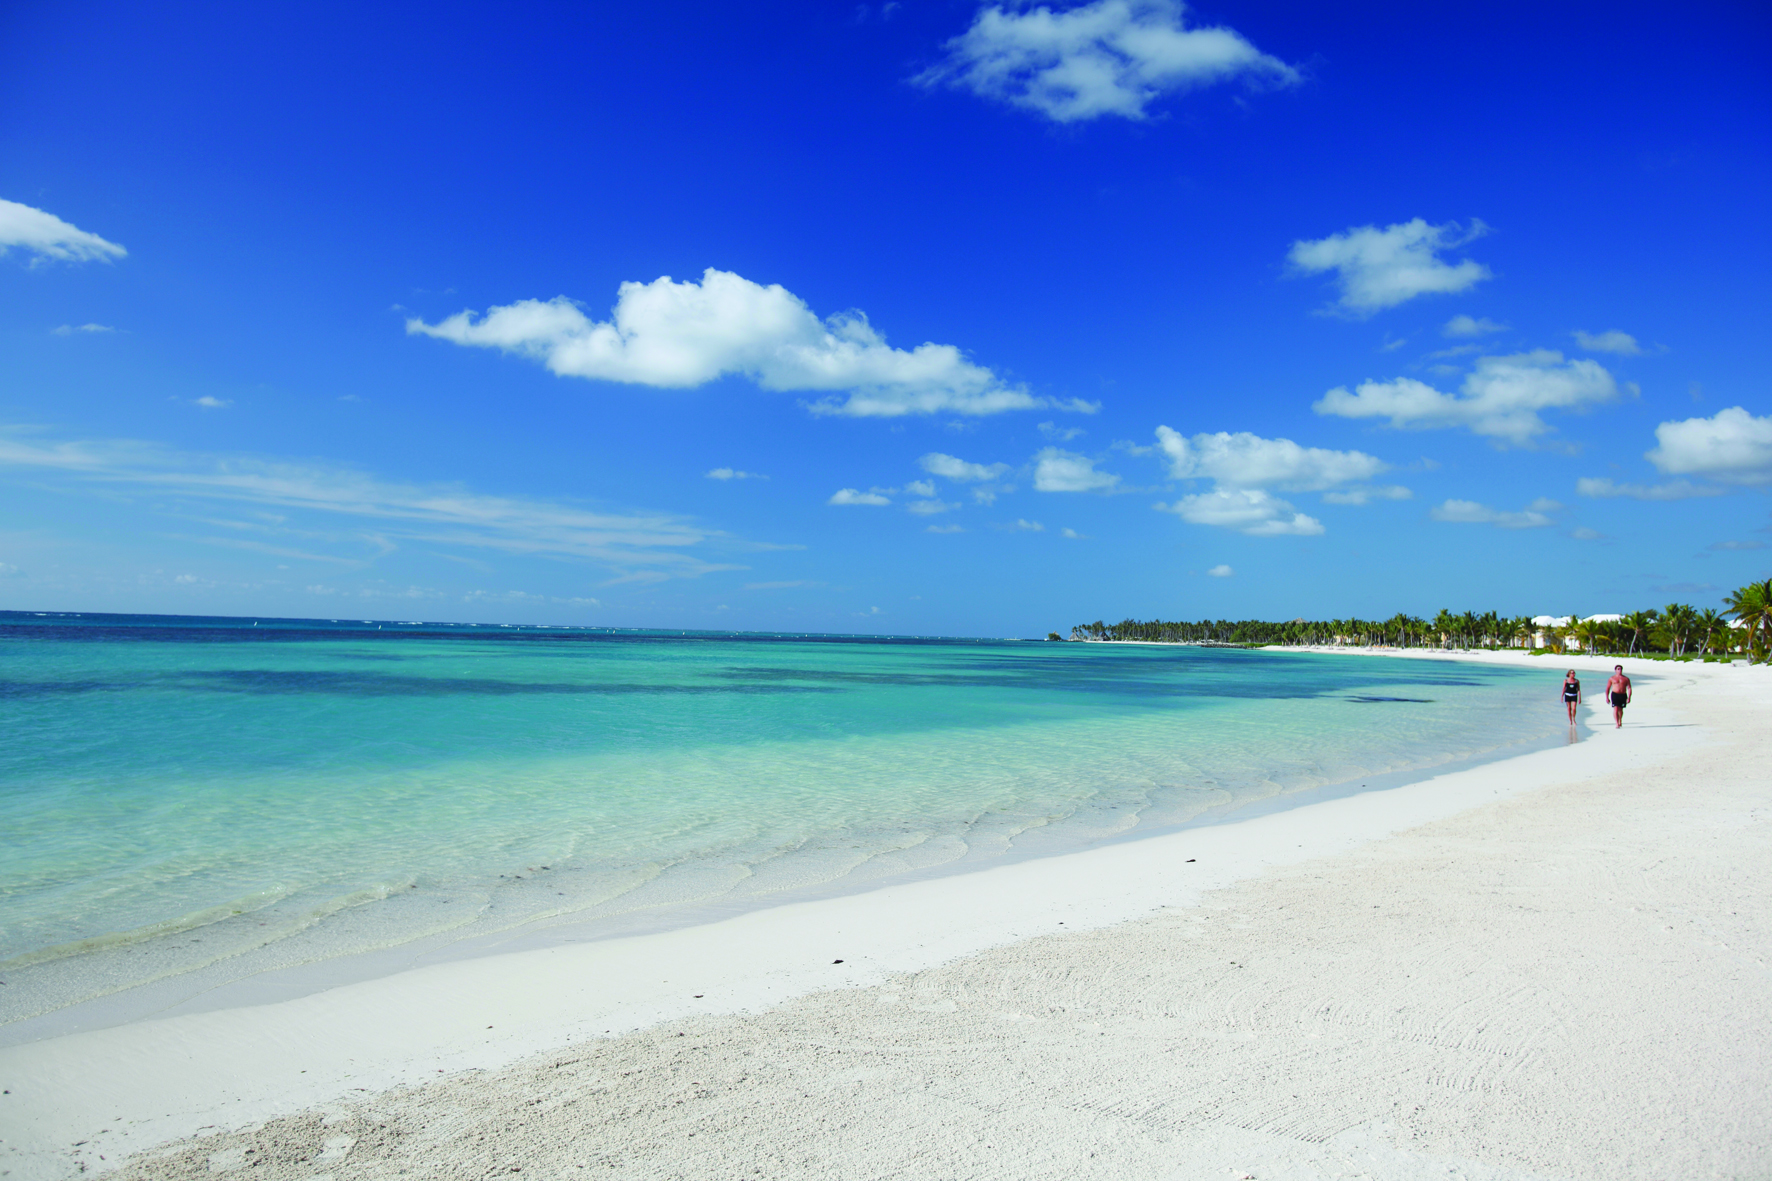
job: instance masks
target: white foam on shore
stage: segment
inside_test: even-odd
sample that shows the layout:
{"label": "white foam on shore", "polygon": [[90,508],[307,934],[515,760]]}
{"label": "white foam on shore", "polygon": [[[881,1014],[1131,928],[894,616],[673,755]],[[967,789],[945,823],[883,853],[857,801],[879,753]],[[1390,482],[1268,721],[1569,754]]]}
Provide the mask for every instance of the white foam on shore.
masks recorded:
{"label": "white foam on shore", "polygon": [[[1399,787],[1315,803],[1250,819],[854,894],[755,911],[693,928],[428,966],[278,1003],[196,1013],[59,1037],[0,1050],[4,1157],[14,1179],[66,1176],[73,1142],[104,1135],[109,1165],[131,1152],[211,1126],[234,1127],[360,1093],[426,1081],[446,1072],[492,1068],[575,1041],[619,1035],[687,1014],[751,1012],[812,991],[876,983],[1030,936],[1112,925],[1164,908],[1194,906],[1202,894],[1292,864],[1333,854],[1509,796],[1667,761],[1703,741],[1704,733],[1657,703],[1680,685],[1729,677],[1764,694],[1766,670],[1625,660],[1639,687],[1626,729],[1614,732],[1595,704],[1585,708],[1593,732],[1580,744],[1513,758]],[[1489,655],[1546,668],[1548,709],[1564,666],[1592,675],[1601,662]]]}

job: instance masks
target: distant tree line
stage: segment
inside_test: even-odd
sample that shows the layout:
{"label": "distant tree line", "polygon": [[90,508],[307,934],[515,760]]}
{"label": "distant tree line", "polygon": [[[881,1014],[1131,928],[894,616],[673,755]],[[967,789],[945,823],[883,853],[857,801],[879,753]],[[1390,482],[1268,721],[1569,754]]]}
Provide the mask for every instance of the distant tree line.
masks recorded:
{"label": "distant tree line", "polygon": [[1100,620],[1071,628],[1071,640],[1118,641],[1245,645],[1380,646],[1406,648],[1530,648],[1615,654],[1661,654],[1670,656],[1747,655],[1750,659],[1766,660],[1772,635],[1772,579],[1749,584],[1724,598],[1724,610],[1701,609],[1682,603],[1635,611],[1614,620],[1584,620],[1572,615],[1560,626],[1537,626],[1530,617],[1506,617],[1491,613],[1440,611],[1432,620],[1400,613],[1384,620],[1339,619],[1278,622],[1258,620],[1143,621],[1128,619],[1111,625]]}

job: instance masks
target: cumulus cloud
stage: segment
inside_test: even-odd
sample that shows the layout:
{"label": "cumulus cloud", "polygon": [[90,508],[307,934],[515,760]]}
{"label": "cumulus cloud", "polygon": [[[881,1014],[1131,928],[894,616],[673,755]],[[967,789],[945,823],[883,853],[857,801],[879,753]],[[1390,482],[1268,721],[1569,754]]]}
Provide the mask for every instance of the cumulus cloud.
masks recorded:
{"label": "cumulus cloud", "polygon": [[1442,327],[1442,334],[1447,337],[1456,338],[1477,337],[1507,330],[1508,326],[1485,318],[1474,318],[1464,313],[1453,317]]}
{"label": "cumulus cloud", "polygon": [[1160,511],[1172,512],[1193,524],[1232,528],[1253,536],[1306,536],[1324,533],[1321,521],[1295,510],[1293,505],[1262,489],[1221,489],[1184,497],[1171,504],[1158,503],[1154,507]]}
{"label": "cumulus cloud", "polygon": [[1629,334],[1615,329],[1598,333],[1590,333],[1580,330],[1575,330],[1572,335],[1583,350],[1591,352],[1606,352],[1629,356],[1640,355],[1643,351],[1637,341]]}
{"label": "cumulus cloud", "polygon": [[1341,291],[1335,307],[1345,314],[1364,317],[1424,294],[1447,294],[1463,291],[1492,276],[1488,268],[1468,258],[1453,264],[1442,260],[1438,254],[1464,245],[1488,232],[1488,226],[1474,218],[1467,231],[1454,222],[1434,226],[1418,218],[1379,229],[1372,225],[1357,227],[1321,239],[1294,241],[1287,258],[1296,270],[1305,273],[1335,272]]}
{"label": "cumulus cloud", "polygon": [[906,506],[911,513],[919,515],[934,515],[944,513],[960,507],[958,504],[945,502],[938,499],[924,499],[911,502]]}
{"label": "cumulus cloud", "polygon": [[930,453],[923,456],[919,462],[923,469],[933,475],[959,482],[983,482],[997,479],[1010,470],[1008,465],[1001,463],[986,465],[968,462],[944,453]]}
{"label": "cumulus cloud", "polygon": [[1109,490],[1119,483],[1119,476],[1094,470],[1094,459],[1049,446],[1035,455],[1034,487],[1041,492],[1080,492]]}
{"label": "cumulus cloud", "polygon": [[205,395],[192,400],[192,404],[207,410],[221,409],[232,405],[232,399],[221,399],[209,395]]}
{"label": "cumulus cloud", "polygon": [[1222,578],[1230,577],[1234,576],[1234,571],[1232,567],[1226,564],[1221,564],[1211,568],[1206,572],[1208,576]]}
{"label": "cumulus cloud", "polygon": [[706,472],[706,478],[725,481],[730,480],[762,479],[767,481],[767,475],[739,470],[728,467],[719,467]]}
{"label": "cumulus cloud", "polygon": [[69,261],[111,261],[127,256],[125,248],[74,226],[47,212],[19,203],[0,199],[0,255],[15,248],[32,256],[32,266],[48,260]]}
{"label": "cumulus cloud", "polygon": [[850,311],[819,319],[802,300],[779,285],[762,286],[733,273],[707,268],[700,282],[674,282],[668,275],[649,283],[623,282],[610,321],[594,321],[571,299],[527,300],[493,308],[480,317],[466,310],[432,325],[411,317],[405,330],[467,346],[494,348],[538,361],[559,375],[668,388],[695,387],[731,374],[746,377],[767,390],[842,393],[810,403],[813,413],[865,417],[944,413],[978,416],[1020,409],[1051,408],[1093,413],[1097,404],[1038,397],[968,360],[956,346],[926,343],[909,350],[892,348],[861,312]]}
{"label": "cumulus cloud", "polygon": [[1049,440],[1059,443],[1070,441],[1085,434],[1086,430],[1076,427],[1059,428],[1054,422],[1043,422],[1038,424],[1037,429]]}
{"label": "cumulus cloud", "polygon": [[1658,445],[1645,455],[1662,472],[1673,475],[1696,475],[1727,483],[1750,485],[1772,484],[1772,416],[1756,417],[1739,405],[1719,411],[1715,416],[1660,423],[1655,431]]}
{"label": "cumulus cloud", "polygon": [[936,486],[933,481],[927,480],[908,481],[904,487],[904,491],[908,494],[924,497],[932,497],[936,495]]}
{"label": "cumulus cloud", "polygon": [[1429,512],[1432,518],[1443,522],[1497,525],[1502,528],[1517,529],[1547,527],[1555,523],[1548,514],[1562,507],[1554,501],[1539,499],[1520,512],[1501,511],[1473,501],[1458,499],[1449,499]]}
{"label": "cumulus cloud", "polygon": [[1299,81],[1298,71],[1259,50],[1234,30],[1221,27],[1186,27],[1186,6],[1176,0],[1096,0],[1067,10],[1017,4],[982,8],[967,31],[946,43],[944,59],[913,79],[924,86],[950,86],[1035,111],[1061,124],[1113,115],[1143,121],[1150,105],[1162,96],[1238,78],[1254,83],[1284,86]]}
{"label": "cumulus cloud", "polygon": [[1482,436],[1523,446],[1552,429],[1538,414],[1548,408],[1575,410],[1616,400],[1621,389],[1611,374],[1591,359],[1567,360],[1555,350],[1534,350],[1523,354],[1479,358],[1457,394],[1446,394],[1414,378],[1362,382],[1353,392],[1342,386],[1331,390],[1312,406],[1317,413],[1348,418],[1388,418],[1393,427],[1409,429],[1464,427]]}
{"label": "cumulus cloud", "polygon": [[887,496],[873,491],[865,492],[852,488],[845,488],[837,491],[827,501],[827,505],[840,505],[881,506],[888,505],[892,502]]}
{"label": "cumulus cloud", "polygon": [[1318,491],[1354,481],[1368,479],[1388,468],[1383,462],[1366,453],[1303,447],[1288,439],[1266,439],[1248,432],[1197,434],[1190,439],[1165,425],[1156,430],[1160,449],[1169,458],[1170,475],[1175,478],[1209,478],[1225,488],[1275,487],[1295,491]]}
{"label": "cumulus cloud", "polygon": [[992,527],[1003,530],[1010,531],[1043,532],[1045,527],[1042,523],[1019,518],[1011,523],[996,524]]}
{"label": "cumulus cloud", "polygon": [[1677,480],[1655,485],[1616,482],[1609,478],[1584,477],[1577,480],[1577,494],[1591,498],[1628,498],[1652,501],[1670,501],[1724,494],[1722,489],[1697,485],[1685,480]]}
{"label": "cumulus cloud", "polygon": [[[623,578],[689,576],[739,567],[712,563],[686,551],[709,542],[713,535],[676,516],[658,513],[604,511],[566,503],[477,493],[458,485],[396,483],[353,469],[284,462],[251,456],[178,452],[141,442],[110,440],[54,442],[16,433],[0,433],[0,469],[13,468],[104,486],[150,490],[161,497],[243,510],[235,518],[212,522],[233,530],[342,546],[377,557],[406,542],[590,561],[615,569]],[[337,556],[308,554],[242,540],[195,537],[188,540],[333,561]]]}
{"label": "cumulus cloud", "polygon": [[1065,527],[1060,529],[1060,536],[1066,539],[1075,540],[1083,540],[1088,539],[1088,535],[1082,534],[1069,527]]}

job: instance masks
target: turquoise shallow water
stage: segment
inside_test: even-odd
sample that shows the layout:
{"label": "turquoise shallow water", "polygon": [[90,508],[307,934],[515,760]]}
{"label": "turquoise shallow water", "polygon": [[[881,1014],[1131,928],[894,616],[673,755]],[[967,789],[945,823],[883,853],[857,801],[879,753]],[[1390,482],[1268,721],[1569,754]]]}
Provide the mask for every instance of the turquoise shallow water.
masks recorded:
{"label": "turquoise shallow water", "polygon": [[744,907],[810,889],[849,889],[901,875],[1067,849],[1282,793],[1544,745],[1560,732],[1539,675],[1446,662],[1140,646],[329,622],[0,614],[0,643],[0,1019],[16,1019],[148,981],[199,971],[237,975],[390,946],[568,922],[611,931],[665,921],[689,907]]}

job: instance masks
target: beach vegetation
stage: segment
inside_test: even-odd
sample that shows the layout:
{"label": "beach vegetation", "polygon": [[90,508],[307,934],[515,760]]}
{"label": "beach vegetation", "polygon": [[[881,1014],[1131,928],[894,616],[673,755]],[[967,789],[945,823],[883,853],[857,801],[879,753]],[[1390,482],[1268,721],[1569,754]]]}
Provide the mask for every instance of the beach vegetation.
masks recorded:
{"label": "beach vegetation", "polygon": [[1339,619],[1274,621],[1256,620],[1143,621],[1129,618],[1110,625],[1101,620],[1073,626],[1069,639],[1081,641],[1131,641],[1235,647],[1276,645],[1295,646],[1524,650],[1536,653],[1622,654],[1667,659],[1728,659],[1743,654],[1751,660],[1766,660],[1772,639],[1772,578],[1745,586],[1725,597],[1723,611],[1678,602],[1616,616],[1516,617],[1487,612],[1440,610],[1430,619],[1400,612],[1384,620]]}

